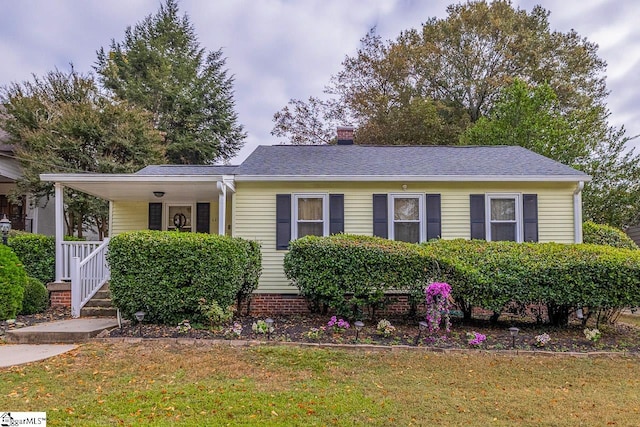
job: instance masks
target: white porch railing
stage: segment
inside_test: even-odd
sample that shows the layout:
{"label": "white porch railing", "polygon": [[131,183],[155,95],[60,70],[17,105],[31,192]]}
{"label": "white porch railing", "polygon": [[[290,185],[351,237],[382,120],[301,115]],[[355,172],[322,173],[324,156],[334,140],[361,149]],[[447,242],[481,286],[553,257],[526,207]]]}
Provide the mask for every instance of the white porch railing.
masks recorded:
{"label": "white porch railing", "polygon": [[[76,318],[80,316],[80,310],[110,278],[110,270],[106,258],[109,239],[107,238],[87,256],[83,258],[76,256],[71,258],[70,272],[71,284],[71,311],[72,317]],[[96,243],[94,242],[84,242],[87,243]]]}
{"label": "white porch railing", "polygon": [[100,241],[62,241],[62,266],[61,280],[71,280],[71,262],[72,258],[78,257],[81,261],[85,259],[104,242]]}

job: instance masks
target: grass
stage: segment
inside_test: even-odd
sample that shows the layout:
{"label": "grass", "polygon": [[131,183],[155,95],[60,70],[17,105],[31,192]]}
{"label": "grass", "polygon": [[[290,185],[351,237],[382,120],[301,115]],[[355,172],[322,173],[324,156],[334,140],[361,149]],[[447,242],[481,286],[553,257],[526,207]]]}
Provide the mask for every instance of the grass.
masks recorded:
{"label": "grass", "polygon": [[338,425],[530,425],[577,426],[606,425],[627,426],[636,425],[640,416],[640,364],[637,358],[619,356],[612,358],[531,357],[480,353],[448,354],[413,351],[374,352],[271,346],[243,348],[146,343],[94,343],[83,345],[73,352],[37,363],[0,370],[0,396],[3,411],[46,411],[49,425],[151,425],[168,426],[228,425],[303,426]]}

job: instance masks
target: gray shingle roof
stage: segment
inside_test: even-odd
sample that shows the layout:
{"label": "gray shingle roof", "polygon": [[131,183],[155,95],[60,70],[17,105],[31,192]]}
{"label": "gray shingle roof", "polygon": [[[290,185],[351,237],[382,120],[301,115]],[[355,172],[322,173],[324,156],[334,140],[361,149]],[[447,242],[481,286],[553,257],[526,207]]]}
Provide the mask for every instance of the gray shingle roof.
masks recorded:
{"label": "gray shingle roof", "polygon": [[157,176],[168,175],[232,175],[238,166],[232,165],[150,165],[135,173],[138,175]]}
{"label": "gray shingle roof", "polygon": [[259,177],[292,176],[401,176],[444,177],[448,176],[483,177],[491,176],[534,177],[561,178],[578,181],[590,179],[587,175],[570,167],[518,146],[372,146],[354,145],[292,146],[281,145],[277,146],[259,146],[235,171],[236,176],[254,176]]}

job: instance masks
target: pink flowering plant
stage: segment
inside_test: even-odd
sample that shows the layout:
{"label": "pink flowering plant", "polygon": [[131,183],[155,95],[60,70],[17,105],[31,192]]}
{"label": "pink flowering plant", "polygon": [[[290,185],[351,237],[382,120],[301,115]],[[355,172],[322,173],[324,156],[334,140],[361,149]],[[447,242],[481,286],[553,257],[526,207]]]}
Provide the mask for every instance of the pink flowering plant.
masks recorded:
{"label": "pink flowering plant", "polygon": [[449,284],[441,282],[433,282],[425,290],[427,312],[426,315],[426,320],[429,326],[430,333],[434,334],[439,331],[442,323],[446,332],[450,332],[451,325],[450,320],[450,304],[449,300],[451,293],[451,288]]}
{"label": "pink flowering plant", "polygon": [[474,331],[472,332],[467,334],[468,342],[467,340],[468,344],[469,345],[473,347],[477,347],[481,345],[486,339],[486,335]]}
{"label": "pink flowering plant", "polygon": [[350,324],[345,320],[341,319],[343,318],[337,319],[337,317],[333,315],[327,324],[327,327],[332,329],[335,333],[341,333],[345,331],[350,328]]}

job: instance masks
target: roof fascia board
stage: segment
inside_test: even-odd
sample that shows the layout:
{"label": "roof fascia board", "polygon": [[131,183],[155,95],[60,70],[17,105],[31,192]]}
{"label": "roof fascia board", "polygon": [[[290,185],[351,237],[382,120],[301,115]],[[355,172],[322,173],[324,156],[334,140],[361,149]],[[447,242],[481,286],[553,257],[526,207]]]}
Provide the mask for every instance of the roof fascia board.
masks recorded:
{"label": "roof fascia board", "polygon": [[587,175],[541,175],[531,176],[509,175],[443,175],[425,176],[403,175],[338,175],[320,175],[316,176],[308,175],[275,175],[271,176],[257,175],[236,175],[235,180],[239,182],[288,181],[365,181],[374,182],[379,181],[383,182],[388,181],[401,182],[399,181],[416,182],[422,182],[426,181],[439,182],[468,182],[472,181],[487,182],[498,182],[502,181],[517,182],[578,182],[582,181],[586,182],[591,181],[591,177]]}
{"label": "roof fascia board", "polygon": [[40,179],[47,182],[78,183],[118,183],[122,182],[131,183],[160,182],[213,182],[222,181],[226,178],[228,180],[230,175],[146,175],[124,174],[94,174],[90,175],[78,174],[41,174]]}

